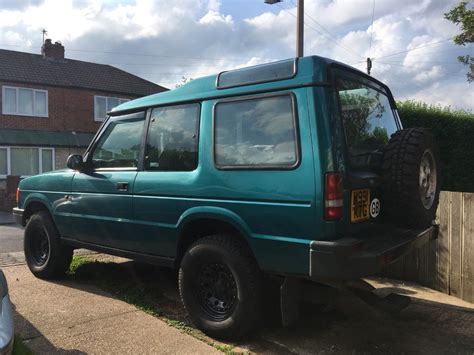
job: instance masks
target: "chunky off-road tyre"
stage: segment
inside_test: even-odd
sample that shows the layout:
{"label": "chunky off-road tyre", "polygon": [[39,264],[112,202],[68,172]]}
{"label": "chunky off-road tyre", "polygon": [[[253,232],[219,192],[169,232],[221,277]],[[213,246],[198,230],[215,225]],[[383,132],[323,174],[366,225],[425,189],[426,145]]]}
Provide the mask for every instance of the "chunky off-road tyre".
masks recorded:
{"label": "chunky off-road tyre", "polygon": [[221,339],[238,339],[253,329],[257,327],[261,319],[261,292],[262,278],[261,273],[248,247],[235,236],[231,235],[213,235],[198,240],[187,250],[182,260],[179,272],[179,288],[182,301],[194,324],[202,331],[210,336]]}
{"label": "chunky off-road tyre", "polygon": [[61,242],[59,234],[50,215],[45,211],[39,211],[31,216],[25,229],[24,238],[24,251],[27,264],[31,272],[37,277],[43,279],[50,279],[62,276],[68,268],[71,262],[73,254],[73,248],[63,245]]}
{"label": "chunky off-road tyre", "polygon": [[429,226],[434,219],[439,200],[440,182],[440,166],[438,150],[432,134],[429,130],[421,128],[411,128],[398,131],[392,135],[384,153],[383,168],[383,181],[385,209],[389,219],[395,224],[406,227],[415,228],[424,228]]}

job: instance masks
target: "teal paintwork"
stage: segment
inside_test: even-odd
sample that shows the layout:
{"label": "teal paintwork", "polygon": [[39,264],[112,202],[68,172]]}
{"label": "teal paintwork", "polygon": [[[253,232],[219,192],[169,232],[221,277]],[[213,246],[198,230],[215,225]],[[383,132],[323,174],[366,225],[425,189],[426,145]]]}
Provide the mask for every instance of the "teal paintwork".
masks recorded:
{"label": "teal paintwork", "polygon": [[[178,238],[185,237],[181,233],[188,223],[204,218],[224,221],[234,226],[248,241],[263,271],[309,276],[309,245],[312,240],[327,240],[337,238],[341,231],[339,224],[323,220],[323,194],[324,172],[337,170],[342,162],[334,153],[335,144],[332,124],[335,108],[334,97],[328,82],[328,66],[335,62],[315,56],[298,59],[298,72],[294,78],[226,89],[216,89],[216,75],[194,80],[178,89],[130,101],[117,107],[111,114],[116,115],[179,102],[197,101],[201,103],[198,168],[189,172],[156,172],[144,170],[79,172],[63,170],[27,178],[20,183],[21,196],[20,207],[25,209],[31,201],[41,202],[50,210],[62,236],[78,240],[140,253],[173,258],[177,255]],[[220,98],[275,91],[291,93],[296,99],[301,156],[299,166],[290,170],[219,170],[214,166],[212,137],[213,127],[213,107]],[[127,182],[130,190],[123,192],[117,191],[116,182]]]}

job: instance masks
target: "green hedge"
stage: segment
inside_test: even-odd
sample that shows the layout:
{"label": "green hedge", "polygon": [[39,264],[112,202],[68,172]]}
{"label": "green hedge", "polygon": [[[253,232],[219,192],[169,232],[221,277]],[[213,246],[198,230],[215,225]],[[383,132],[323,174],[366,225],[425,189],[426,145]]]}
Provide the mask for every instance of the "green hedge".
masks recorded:
{"label": "green hedge", "polygon": [[455,191],[474,192],[474,113],[465,111],[458,111],[413,101],[405,101],[397,103],[400,116],[404,128],[415,127],[421,127],[430,128],[434,134],[440,149],[442,182],[441,187],[444,190]]}

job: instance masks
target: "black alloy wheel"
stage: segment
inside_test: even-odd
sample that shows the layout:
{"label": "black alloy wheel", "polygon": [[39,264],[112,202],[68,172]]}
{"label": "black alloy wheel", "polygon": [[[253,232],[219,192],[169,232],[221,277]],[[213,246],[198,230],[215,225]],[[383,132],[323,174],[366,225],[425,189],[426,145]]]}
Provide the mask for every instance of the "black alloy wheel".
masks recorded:
{"label": "black alloy wheel", "polygon": [[262,275],[250,249],[244,240],[239,235],[225,234],[217,234],[201,238],[194,242],[185,253],[181,262],[179,273],[179,288],[182,301],[192,321],[198,328],[208,335],[215,338],[233,340],[238,339],[257,327],[262,318]]}
{"label": "black alloy wheel", "polygon": [[230,270],[225,264],[214,262],[202,266],[197,275],[195,286],[196,296],[199,300],[200,305],[203,311],[211,320],[220,321],[227,319],[234,311],[237,300],[237,288],[234,276]]}
{"label": "black alloy wheel", "polygon": [[43,228],[39,228],[36,232],[36,238],[32,239],[30,246],[30,250],[31,256],[34,261],[38,267],[42,266],[48,261],[50,254],[50,245],[47,233]]}

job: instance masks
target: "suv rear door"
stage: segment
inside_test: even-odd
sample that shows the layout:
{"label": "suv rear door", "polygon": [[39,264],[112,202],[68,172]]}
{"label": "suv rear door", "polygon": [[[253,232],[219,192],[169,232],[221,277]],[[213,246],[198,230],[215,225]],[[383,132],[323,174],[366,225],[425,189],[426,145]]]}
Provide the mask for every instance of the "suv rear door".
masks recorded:
{"label": "suv rear door", "polygon": [[381,194],[381,171],[384,148],[388,142],[392,134],[401,128],[393,99],[389,90],[384,85],[367,77],[351,71],[341,70],[333,70],[334,82],[341,122],[342,136],[344,140],[341,144],[345,147],[344,158],[347,175],[345,183],[345,215],[351,231],[359,230],[363,225],[380,220],[383,213],[383,200]]}

